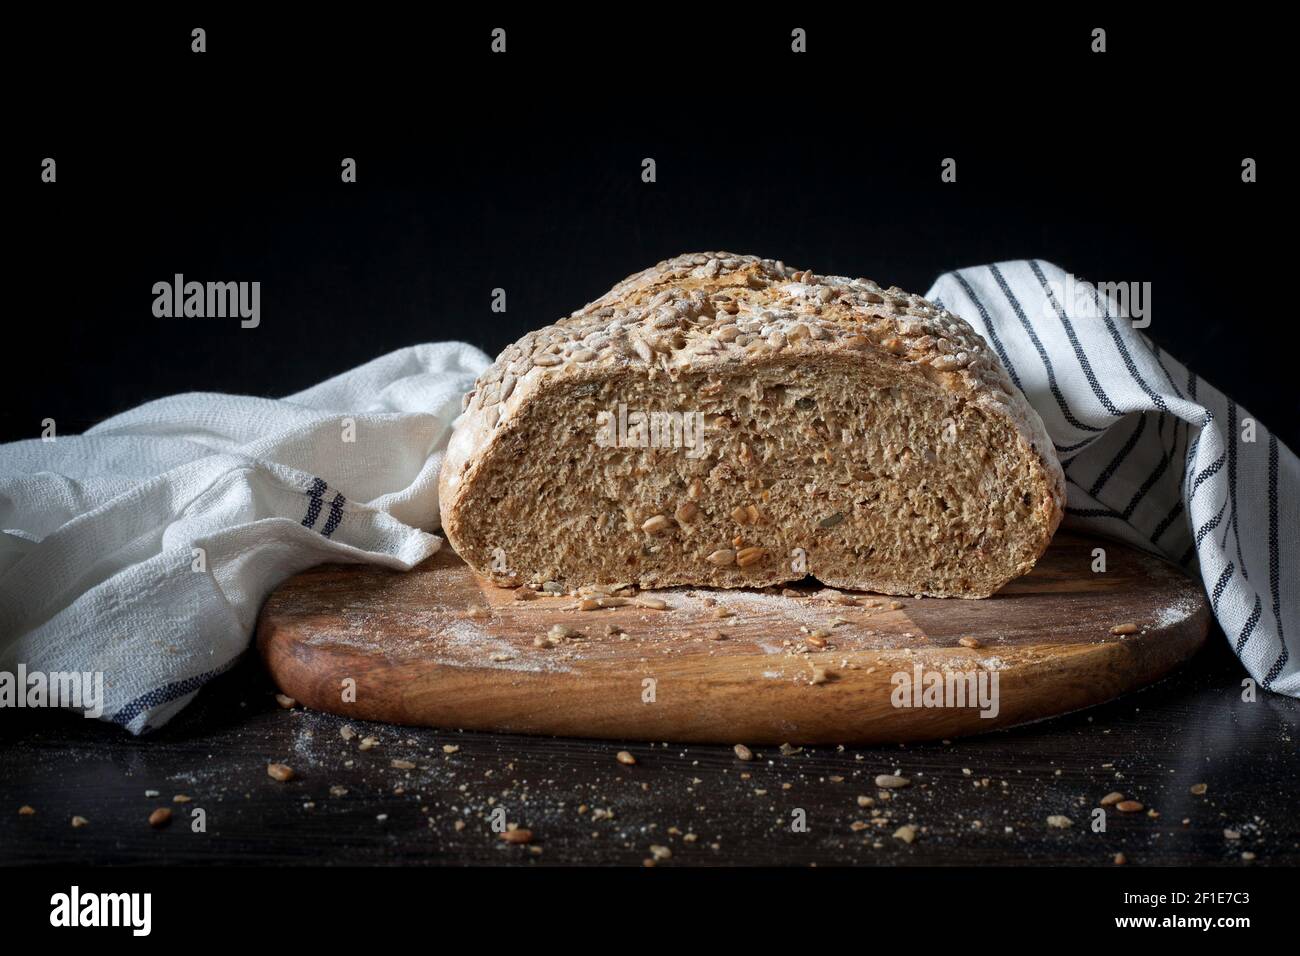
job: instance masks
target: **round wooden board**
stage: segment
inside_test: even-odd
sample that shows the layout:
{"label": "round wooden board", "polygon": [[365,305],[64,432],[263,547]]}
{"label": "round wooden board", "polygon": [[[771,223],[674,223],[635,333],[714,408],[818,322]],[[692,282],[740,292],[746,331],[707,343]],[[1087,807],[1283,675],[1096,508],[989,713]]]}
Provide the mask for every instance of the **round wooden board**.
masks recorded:
{"label": "round wooden board", "polygon": [[[841,606],[818,586],[801,586],[799,598],[755,591],[688,589],[655,592],[672,607],[664,612],[633,606],[582,612],[567,595],[523,601],[473,574],[448,547],[409,573],[351,565],[324,565],[287,580],[265,603],[258,626],[258,647],[281,690],[308,707],[357,718],[450,728],[609,738],[714,742],[867,744],[953,737],[1034,721],[1104,702],[1162,677],[1203,645],[1211,617],[1200,585],[1169,564],[1113,541],[1061,532],[1033,572],[986,601],[858,596],[878,607]],[[558,622],[584,632],[551,648],[533,643]],[[957,683],[984,693],[984,701],[956,699]],[[809,644],[806,631],[830,630],[825,649]],[[1092,572],[1096,547],[1105,548],[1106,572]],[[1139,626],[1138,633],[1116,637],[1110,628],[1128,622]],[[958,644],[962,636],[979,640],[978,649]],[[345,699],[349,680],[355,682],[355,700]]]}

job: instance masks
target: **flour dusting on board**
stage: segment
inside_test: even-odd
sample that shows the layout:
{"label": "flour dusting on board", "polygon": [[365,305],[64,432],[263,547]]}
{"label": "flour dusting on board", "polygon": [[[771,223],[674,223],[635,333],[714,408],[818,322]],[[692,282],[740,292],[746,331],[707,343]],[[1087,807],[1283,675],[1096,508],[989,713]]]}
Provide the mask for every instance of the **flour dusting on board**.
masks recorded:
{"label": "flour dusting on board", "polygon": [[444,625],[438,633],[444,640],[447,647],[466,652],[473,656],[459,655],[455,658],[445,659],[432,658],[435,662],[448,664],[452,666],[486,665],[501,669],[532,672],[566,673],[572,670],[559,661],[538,651],[522,651],[513,645],[486,632],[471,620],[455,619]]}
{"label": "flour dusting on board", "polygon": [[1163,629],[1180,623],[1193,615],[1203,603],[1198,594],[1196,597],[1184,596],[1160,608],[1156,615],[1156,625]]}

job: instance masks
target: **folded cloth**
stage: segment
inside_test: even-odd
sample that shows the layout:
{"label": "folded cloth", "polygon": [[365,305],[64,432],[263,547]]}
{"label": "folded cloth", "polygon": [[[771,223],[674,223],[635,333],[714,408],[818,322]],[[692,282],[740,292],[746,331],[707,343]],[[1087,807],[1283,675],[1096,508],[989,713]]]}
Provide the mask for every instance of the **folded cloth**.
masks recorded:
{"label": "folded cloth", "polygon": [[1102,292],[1045,262],[1029,260],[963,269],[939,277],[927,297],[967,320],[981,333],[1041,417],[1055,445],[1067,478],[1066,522],[1159,553],[1202,577],[1214,612],[1236,655],[1259,686],[1281,694],[1300,697],[1300,617],[1295,590],[1300,544],[1300,469],[1296,456],[1244,409],[1166,354],[1133,327],[1150,320],[1149,310],[1138,324],[1124,316],[1123,300],[1140,301],[1117,287]]}
{"label": "folded cloth", "polygon": [[438,550],[437,474],[462,395],[490,361],[482,351],[462,343],[438,343],[399,350],[282,400],[196,392],[160,399],[105,421],[83,435],[0,444],[0,672],[102,673],[102,716],[136,733],[160,726],[188,703],[203,684],[229,667],[247,647],[263,600],[277,584],[293,574],[324,561],[367,562],[406,570]]}

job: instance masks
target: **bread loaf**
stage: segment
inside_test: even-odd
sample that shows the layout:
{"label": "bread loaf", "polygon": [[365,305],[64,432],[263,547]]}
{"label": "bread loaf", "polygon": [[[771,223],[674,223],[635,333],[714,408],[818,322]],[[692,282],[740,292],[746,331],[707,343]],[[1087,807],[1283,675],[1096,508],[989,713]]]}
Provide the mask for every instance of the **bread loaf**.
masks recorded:
{"label": "bread loaf", "polygon": [[723,252],[679,256],[630,277],[570,317],[522,337],[479,377],[453,433],[440,478],[441,519],[446,537],[468,565],[506,585],[596,585],[753,587],[813,577],[827,585],[890,594],[985,597],[1034,566],[1060,521],[1065,496],[1062,472],[1041,422],[980,337],[962,319],[914,295],[861,279],[815,275],[772,260]]}

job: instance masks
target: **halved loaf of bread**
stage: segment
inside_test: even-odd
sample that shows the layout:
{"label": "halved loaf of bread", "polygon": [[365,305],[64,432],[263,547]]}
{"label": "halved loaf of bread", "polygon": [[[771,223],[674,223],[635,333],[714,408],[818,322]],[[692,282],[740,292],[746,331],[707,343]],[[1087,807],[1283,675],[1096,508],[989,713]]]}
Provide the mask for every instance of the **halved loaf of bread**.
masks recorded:
{"label": "halved loaf of bread", "polygon": [[624,280],[596,302],[510,346],[478,380],[454,431],[440,478],[441,526],[452,545],[471,567],[503,584],[580,586],[626,583],[642,588],[688,585],[727,587],[760,586],[813,577],[828,585],[891,594],[985,597],[1035,565],[1060,521],[1065,495],[1062,473],[1041,422],[980,337],[962,319],[915,296],[868,281],[793,270],[778,261],[724,253],[682,255]]}

